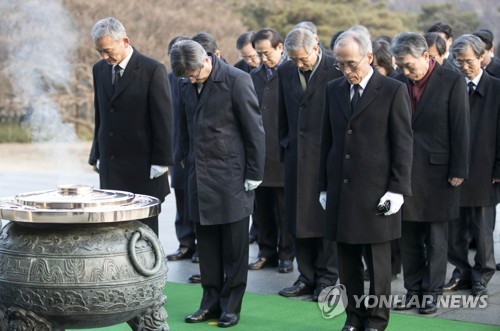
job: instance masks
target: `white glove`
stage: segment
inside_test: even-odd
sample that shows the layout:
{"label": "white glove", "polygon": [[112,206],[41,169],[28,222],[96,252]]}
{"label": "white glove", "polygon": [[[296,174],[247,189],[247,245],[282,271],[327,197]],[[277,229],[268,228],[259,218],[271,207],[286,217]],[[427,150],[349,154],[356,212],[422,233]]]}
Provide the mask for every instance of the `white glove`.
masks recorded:
{"label": "white glove", "polygon": [[150,171],[150,179],[153,179],[158,177],[166,173],[168,169],[168,167],[166,166],[152,165]]}
{"label": "white glove", "polygon": [[404,202],[404,198],[402,194],[395,193],[388,191],[382,197],[379,202],[379,205],[383,204],[387,199],[390,203],[390,209],[386,212],[383,214],[387,216],[397,213],[400,209]]}
{"label": "white glove", "polygon": [[323,209],[326,210],[327,194],[327,192],[326,191],[322,191],[321,193],[320,191],[319,201]]}
{"label": "white glove", "polygon": [[258,181],[247,179],[245,179],[244,183],[244,187],[245,191],[251,191],[257,188],[262,182],[263,181]]}
{"label": "white glove", "polygon": [[95,167],[96,165],[97,170],[99,170],[100,161],[99,158],[96,162]]}

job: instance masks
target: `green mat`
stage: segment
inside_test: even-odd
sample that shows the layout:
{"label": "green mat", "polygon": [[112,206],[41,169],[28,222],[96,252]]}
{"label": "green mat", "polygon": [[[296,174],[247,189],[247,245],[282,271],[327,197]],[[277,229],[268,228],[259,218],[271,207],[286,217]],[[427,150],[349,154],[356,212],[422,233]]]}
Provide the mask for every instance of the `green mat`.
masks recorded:
{"label": "green mat", "polygon": [[[245,293],[241,317],[239,324],[229,329],[242,331],[251,330],[270,330],[274,331],[307,330],[341,330],[345,320],[345,313],[332,319],[323,319],[316,303],[300,300],[283,298],[277,295],[269,295],[250,293]],[[192,313],[198,309],[202,292],[200,285],[174,283],[168,282],[165,291],[167,298],[166,309],[169,315],[167,321],[171,331],[175,331],[190,330],[188,331],[223,330],[217,327],[217,320],[196,324],[188,324],[184,322],[184,317]],[[498,326],[455,321],[437,318],[416,316],[391,312],[389,326],[386,330],[409,331],[419,330],[426,331],[435,331],[451,330],[458,331],[499,330]],[[97,331],[127,331],[131,328],[125,323],[113,326],[96,329],[86,329]]]}

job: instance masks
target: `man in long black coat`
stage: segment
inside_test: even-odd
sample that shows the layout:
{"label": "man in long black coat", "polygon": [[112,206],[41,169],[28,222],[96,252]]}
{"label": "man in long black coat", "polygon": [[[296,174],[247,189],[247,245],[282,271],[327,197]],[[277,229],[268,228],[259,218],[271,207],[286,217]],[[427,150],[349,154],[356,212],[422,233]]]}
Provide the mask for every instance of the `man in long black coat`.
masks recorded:
{"label": "man in long black coat", "polygon": [[392,49],[398,66],[408,81],[407,85],[412,105],[413,155],[412,176],[412,196],[406,199],[403,209],[402,237],[400,242],[404,276],[404,285],[407,291],[406,299],[394,307],[398,309],[419,308],[419,313],[428,314],[437,312],[437,299],[442,293],[445,280],[447,263],[447,241],[448,221],[457,219],[459,215],[459,187],[468,174],[469,146],[469,108],[465,83],[462,74],[445,69],[429,56],[425,39],[422,35],[415,33],[401,33],[393,40]]}
{"label": "man in long black coat", "polygon": [[265,146],[265,136],[257,99],[250,75],[225,63],[211,53],[206,53],[202,46],[190,39],[176,43],[172,48],[170,58],[173,73],[178,77],[186,77],[179,82],[179,108],[182,148],[181,155],[176,157],[184,161],[188,178],[187,192],[189,216],[195,223],[200,261],[201,283],[204,290],[199,310],[185,318],[188,323],[202,322],[212,318],[219,318],[219,327],[229,327],[238,323],[248,275],[248,242],[249,216],[253,212],[254,190],[262,181],[264,168]]}
{"label": "man in long black coat", "polygon": [[281,149],[280,157],[285,167],[285,213],[287,228],[295,238],[295,250],[298,268],[300,273],[298,280],[290,287],[284,288],[279,292],[281,296],[292,297],[307,294],[313,294],[313,300],[317,300],[322,289],[335,284],[338,279],[338,270],[335,243],[325,238],[325,212],[318,201],[317,182],[318,174],[317,170],[320,154],[321,124],[324,104],[326,82],[341,76],[340,72],[333,67],[334,59],[321,52],[316,36],[309,30],[297,28],[289,32],[285,40],[285,50],[290,60],[278,67],[279,83],[279,111],[278,136]]}
{"label": "man in long black coat", "polygon": [[[95,102],[95,127],[94,138],[88,162],[98,168],[101,189],[121,190],[157,197],[161,202],[170,191],[166,173],[167,167],[173,163],[172,136],[172,109],[169,84],[165,67],[157,61],[143,55],[131,47],[124,26],[114,18],[107,18],[97,22],[92,29],[92,34],[96,48],[103,58],[93,66]],[[158,216],[143,220],[158,235]]]}
{"label": "man in long black coat", "polygon": [[[365,258],[371,278],[369,294],[389,297],[391,290],[391,241],[401,236],[401,214],[399,210],[404,200],[403,196],[411,195],[412,134],[410,101],[405,85],[398,81],[384,76],[370,66],[373,59],[372,46],[368,37],[353,30],[347,30],[338,37],[334,49],[337,64],[345,77],[327,83],[325,109],[323,116],[320,165],[318,182],[322,200],[326,207],[327,223],[327,238],[337,241],[340,283],[346,286],[348,303],[346,308],[347,318],[343,330],[384,330],[388,324],[390,307],[375,307],[368,309],[363,306],[356,306],[355,294],[358,298],[364,296],[363,265],[363,249],[367,253]],[[386,201],[390,201],[390,209],[383,214],[377,210],[377,205]],[[357,85],[360,92],[354,92]]]}
{"label": "man in long black coat", "polygon": [[[469,178],[460,188],[460,218],[449,223],[448,259],[456,267],[453,272],[451,280],[445,285],[444,290],[472,289],[472,294],[476,296],[486,294],[486,285],[495,273],[493,234],[496,213],[495,209],[500,178],[500,111],[500,99],[498,95],[500,88],[500,80],[491,77],[481,66],[485,51],[484,43],[476,36],[468,34],[456,39],[452,47],[452,52],[458,67],[463,71],[468,88],[471,119],[470,125],[471,131],[471,150]],[[469,264],[468,253],[468,244],[469,232],[476,245],[476,251],[473,265]]]}

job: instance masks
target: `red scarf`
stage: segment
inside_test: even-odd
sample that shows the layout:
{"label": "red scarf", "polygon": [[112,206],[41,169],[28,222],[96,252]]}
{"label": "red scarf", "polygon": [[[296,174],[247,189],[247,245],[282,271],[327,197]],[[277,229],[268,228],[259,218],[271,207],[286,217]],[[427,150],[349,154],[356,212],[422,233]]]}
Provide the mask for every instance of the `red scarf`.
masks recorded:
{"label": "red scarf", "polygon": [[427,72],[424,77],[420,80],[415,82],[408,80],[408,88],[412,104],[413,113],[415,112],[417,105],[422,95],[426,85],[432,72],[435,67],[436,62],[433,58],[429,58],[429,67]]}

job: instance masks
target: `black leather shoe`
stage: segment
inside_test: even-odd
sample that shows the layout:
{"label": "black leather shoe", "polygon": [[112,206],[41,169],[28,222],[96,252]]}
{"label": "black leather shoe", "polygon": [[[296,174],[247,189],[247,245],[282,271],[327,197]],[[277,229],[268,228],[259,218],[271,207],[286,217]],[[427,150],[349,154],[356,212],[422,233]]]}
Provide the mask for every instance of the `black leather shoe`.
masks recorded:
{"label": "black leather shoe", "polygon": [[199,258],[198,251],[194,252],[194,253],[191,258],[192,263],[199,263]]}
{"label": "black leather shoe", "polygon": [[274,267],[278,266],[278,265],[277,261],[273,261],[264,257],[259,257],[253,262],[248,265],[248,268],[251,270],[258,270],[262,269],[267,266],[268,267]]}
{"label": "black leather shoe", "polygon": [[438,309],[436,303],[437,302],[426,302],[424,306],[419,308],[418,311],[421,314],[432,314],[436,313]]}
{"label": "black leather shoe", "polygon": [[216,314],[211,312],[210,310],[206,309],[201,309],[186,317],[185,320],[186,323],[198,323],[206,321],[210,319],[215,319],[219,316]]}
{"label": "black leather shoe", "polygon": [[310,286],[300,281],[296,281],[293,286],[286,288],[283,289],[279,291],[279,295],[286,297],[295,297],[313,293],[313,288]]}
{"label": "black leather shoe", "polygon": [[279,262],[278,272],[281,273],[288,273],[292,272],[294,268],[293,263],[291,260],[283,260]]}
{"label": "black leather shoe", "polygon": [[393,307],[394,310],[407,310],[420,307],[419,306],[420,301],[420,298],[418,294],[407,293],[404,300],[399,302],[396,302]]}
{"label": "black leather shoe", "polygon": [[321,283],[315,287],[312,298],[312,301],[317,302],[318,302],[319,296],[320,294],[323,290],[324,289],[332,285],[330,285],[325,284]]}
{"label": "black leather shoe", "polygon": [[191,275],[188,279],[189,282],[194,283],[201,283],[201,275],[199,274],[195,274]]}
{"label": "black leather shoe", "polygon": [[355,327],[348,325],[344,325],[344,327],[340,330],[343,331],[356,331],[359,330]]}
{"label": "black leather shoe", "polygon": [[467,281],[459,279],[451,278],[450,281],[443,286],[443,291],[448,292],[459,291],[457,290],[471,289],[472,285],[470,281]]}
{"label": "black leather shoe", "polygon": [[378,329],[369,327],[367,328],[365,328],[364,331],[378,331]]}
{"label": "black leather shoe", "polygon": [[472,295],[475,296],[479,296],[487,294],[487,290],[485,285],[481,282],[474,282],[474,283],[472,286]]}
{"label": "black leather shoe", "polygon": [[233,326],[239,323],[240,315],[239,313],[222,313],[219,319],[218,326],[224,328]]}
{"label": "black leather shoe", "polygon": [[191,258],[191,257],[193,254],[193,250],[187,247],[180,247],[178,250],[173,253],[169,255],[167,255],[167,260],[171,261],[175,261],[185,259]]}

